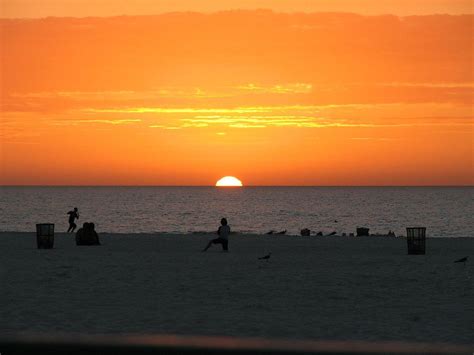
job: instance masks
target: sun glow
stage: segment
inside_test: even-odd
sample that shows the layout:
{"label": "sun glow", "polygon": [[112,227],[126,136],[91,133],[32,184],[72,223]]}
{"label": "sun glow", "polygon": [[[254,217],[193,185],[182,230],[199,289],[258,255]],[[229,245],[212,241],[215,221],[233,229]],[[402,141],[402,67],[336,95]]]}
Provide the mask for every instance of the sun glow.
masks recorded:
{"label": "sun glow", "polygon": [[226,176],[217,181],[215,186],[220,187],[239,187],[243,186],[241,181],[238,179],[232,176]]}

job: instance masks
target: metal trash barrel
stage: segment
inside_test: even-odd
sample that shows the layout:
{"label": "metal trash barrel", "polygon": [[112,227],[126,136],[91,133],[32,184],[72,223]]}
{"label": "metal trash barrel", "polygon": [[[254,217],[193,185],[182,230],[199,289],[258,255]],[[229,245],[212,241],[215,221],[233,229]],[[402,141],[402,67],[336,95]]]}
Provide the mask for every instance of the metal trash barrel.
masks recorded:
{"label": "metal trash barrel", "polygon": [[407,227],[407,239],[408,255],[425,255],[426,237],[426,227]]}
{"label": "metal trash barrel", "polygon": [[49,249],[53,248],[54,242],[54,224],[49,223],[46,223],[42,224],[36,224],[36,229],[37,245],[38,249]]}
{"label": "metal trash barrel", "polygon": [[369,228],[359,227],[356,229],[357,235],[358,237],[363,236],[369,236],[369,230],[370,230]]}
{"label": "metal trash barrel", "polygon": [[301,236],[310,236],[310,230],[306,228],[302,229],[300,232]]}

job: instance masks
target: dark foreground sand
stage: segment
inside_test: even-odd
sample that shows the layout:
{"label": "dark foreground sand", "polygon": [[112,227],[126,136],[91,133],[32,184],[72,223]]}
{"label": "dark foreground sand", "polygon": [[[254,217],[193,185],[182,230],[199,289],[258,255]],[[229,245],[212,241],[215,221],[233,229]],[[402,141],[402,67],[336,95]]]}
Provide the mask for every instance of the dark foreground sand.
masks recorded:
{"label": "dark foreground sand", "polygon": [[[406,240],[396,238],[303,237],[231,235],[230,252],[226,254],[214,246],[206,253],[199,252],[213,235],[149,235],[101,234],[102,247],[76,247],[72,235],[56,234],[54,250],[36,250],[34,233],[0,233],[0,305],[0,334],[5,335],[32,332],[67,332],[96,334],[141,333],[247,336],[255,337],[303,339],[399,341],[474,344],[474,238],[427,239],[427,256],[406,256]],[[468,255],[472,257],[466,265],[454,264],[454,260]],[[268,262],[256,259],[270,251],[274,254]]]}

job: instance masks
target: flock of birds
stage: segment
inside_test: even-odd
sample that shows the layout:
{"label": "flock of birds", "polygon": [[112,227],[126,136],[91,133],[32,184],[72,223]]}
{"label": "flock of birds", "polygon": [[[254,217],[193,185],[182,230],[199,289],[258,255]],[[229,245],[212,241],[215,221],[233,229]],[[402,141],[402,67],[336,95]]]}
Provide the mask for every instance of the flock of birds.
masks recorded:
{"label": "flock of birds", "polygon": [[[271,230],[269,231],[270,232],[264,233],[268,235],[277,234],[283,235],[287,233],[287,230],[279,231]],[[467,256],[465,257],[464,257],[453,262],[456,263],[463,263],[465,267],[465,264],[468,260],[468,256]],[[270,258],[272,253],[271,252],[266,255],[262,257],[259,257],[258,260],[264,260],[268,261]],[[328,234],[328,236],[331,236],[336,234],[336,232],[331,232],[333,233]],[[322,235],[322,232],[320,232],[316,235]],[[339,221],[335,220],[334,223],[336,223]]]}

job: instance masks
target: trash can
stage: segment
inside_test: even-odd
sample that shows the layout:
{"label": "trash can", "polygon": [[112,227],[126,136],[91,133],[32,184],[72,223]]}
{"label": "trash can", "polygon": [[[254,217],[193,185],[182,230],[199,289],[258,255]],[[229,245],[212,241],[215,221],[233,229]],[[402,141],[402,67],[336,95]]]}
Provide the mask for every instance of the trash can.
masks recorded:
{"label": "trash can", "polygon": [[36,224],[36,229],[37,245],[38,249],[49,249],[53,248],[54,242],[54,224],[46,223],[44,224]]}
{"label": "trash can", "polygon": [[310,236],[310,230],[306,228],[302,229],[300,232],[301,236]]}
{"label": "trash can", "polygon": [[410,227],[406,228],[407,232],[407,239],[408,255],[424,255],[425,253],[426,229],[426,227]]}
{"label": "trash can", "polygon": [[369,236],[369,228],[360,227],[356,229],[357,235],[358,237],[363,236]]}

